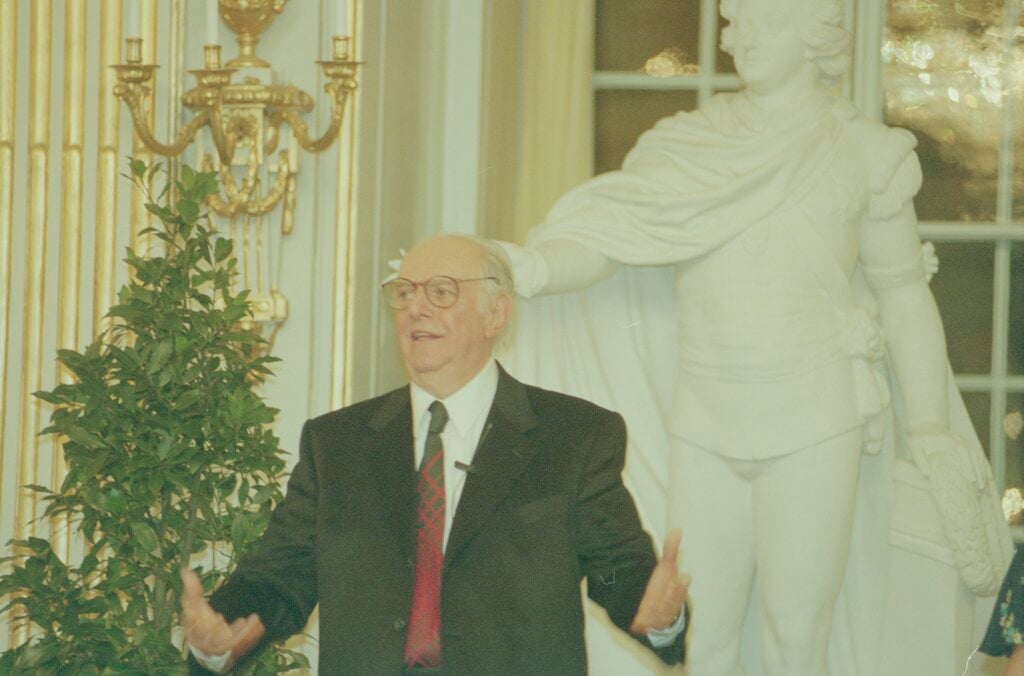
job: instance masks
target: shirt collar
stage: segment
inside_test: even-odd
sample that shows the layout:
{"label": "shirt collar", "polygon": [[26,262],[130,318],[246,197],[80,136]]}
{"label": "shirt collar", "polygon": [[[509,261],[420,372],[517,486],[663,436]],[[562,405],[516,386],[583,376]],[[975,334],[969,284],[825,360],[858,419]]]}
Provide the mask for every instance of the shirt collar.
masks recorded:
{"label": "shirt collar", "polygon": [[[499,373],[496,362],[492,357],[479,372],[459,390],[442,400],[448,414],[448,426],[454,425],[454,429],[461,435],[465,434],[481,416],[485,416],[489,410],[496,394]],[[414,383],[410,383],[412,411],[415,426],[414,433],[418,436],[425,434],[430,418],[428,408],[437,398],[424,390]]]}

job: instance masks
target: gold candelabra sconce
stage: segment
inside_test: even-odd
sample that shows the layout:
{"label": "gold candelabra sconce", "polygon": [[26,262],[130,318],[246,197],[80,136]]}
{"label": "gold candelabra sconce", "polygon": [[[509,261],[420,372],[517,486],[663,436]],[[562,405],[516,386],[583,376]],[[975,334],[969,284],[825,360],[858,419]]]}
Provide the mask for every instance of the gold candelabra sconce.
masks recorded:
{"label": "gold candelabra sconce", "polygon": [[283,10],[287,0],[218,0],[217,15],[237,36],[239,55],[222,65],[220,44],[204,44],[204,68],[191,70],[197,85],[182,95],[182,103],[195,113],[169,144],[157,140],[151,125],[152,85],[157,64],[142,64],[142,38],[126,39],[126,63],[115,65],[118,81],[113,93],[127,105],[140,143],[151,152],[168,157],[178,156],[194,141],[203,145],[200,129],[207,128],[214,152],[203,152],[199,163],[203,171],[218,171],[221,192],[209,198],[207,206],[216,215],[230,220],[244,284],[250,285],[254,320],[274,325],[270,340],[287,317],[288,303],[279,290],[279,281],[265,282],[265,273],[270,267],[263,219],[280,206],[282,237],[293,232],[299,147],[314,154],[330,148],[339,135],[349,94],[357,88],[356,74],[359,63],[351,58],[349,36],[334,36],[332,59],[318,61],[327,80],[324,88],[331,100],[331,119],[325,131],[315,138],[302,116],[314,110],[314,98],[298,87],[274,83],[270,64],[255,53],[259,37]]}

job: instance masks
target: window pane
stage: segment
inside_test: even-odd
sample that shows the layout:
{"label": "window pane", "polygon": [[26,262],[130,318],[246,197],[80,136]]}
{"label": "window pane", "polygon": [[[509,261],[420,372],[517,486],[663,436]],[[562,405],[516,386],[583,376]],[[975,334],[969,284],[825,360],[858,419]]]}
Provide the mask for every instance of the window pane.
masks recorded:
{"label": "window pane", "polygon": [[693,110],[696,106],[696,92],[688,91],[598,90],[595,94],[595,174],[620,168],[626,154],[636,142],[640,134],[650,128],[659,119],[682,110]]}
{"label": "window pane", "polygon": [[[716,72],[723,73],[735,74],[736,72],[734,61],[731,55],[721,50],[719,41],[719,47],[717,51],[716,64]],[[728,23],[719,13],[718,20],[718,32],[715,39],[720,41],[721,31]]]}
{"label": "window pane", "polygon": [[990,393],[966,392],[962,396],[971,421],[987,456],[990,452],[990,423],[991,397]]}
{"label": "window pane", "polygon": [[911,129],[918,136],[925,179],[924,199],[918,201],[922,217],[931,220],[994,220],[1003,111],[1001,94],[1002,52],[1001,2],[953,2],[933,0],[889,0],[888,23],[883,50],[886,123]]}
{"label": "window pane", "polygon": [[1009,324],[1008,359],[1008,373],[1015,375],[1024,375],[1024,243],[1017,243],[1012,250],[1011,265],[1010,315]]}
{"label": "window pane", "polygon": [[939,273],[931,280],[931,288],[935,296],[943,320],[950,360],[955,373],[988,374],[991,370],[991,331],[992,323],[994,246],[990,244],[958,243],[935,243],[940,263]]}
{"label": "window pane", "polygon": [[698,60],[699,0],[596,0],[595,70],[630,71],[642,71],[647,60],[666,50],[671,50],[683,63],[696,64]]}

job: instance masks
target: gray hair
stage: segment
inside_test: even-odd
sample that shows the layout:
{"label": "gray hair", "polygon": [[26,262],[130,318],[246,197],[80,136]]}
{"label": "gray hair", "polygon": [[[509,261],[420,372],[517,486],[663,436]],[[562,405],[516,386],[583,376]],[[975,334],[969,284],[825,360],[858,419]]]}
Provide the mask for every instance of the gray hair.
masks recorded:
{"label": "gray hair", "polygon": [[[802,19],[801,36],[806,46],[808,58],[817,65],[826,83],[833,84],[842,78],[848,71],[851,59],[850,55],[851,37],[849,32],[844,26],[845,14],[843,0],[802,0],[808,12]],[[734,54],[735,40],[733,23],[736,17],[738,0],[720,0],[720,15],[731,23],[722,30],[720,44],[723,51],[730,54]]]}
{"label": "gray hair", "polygon": [[510,303],[510,314],[507,322],[501,333],[495,340],[495,350],[500,351],[505,350],[510,346],[512,333],[511,328],[515,318],[515,304],[514,279],[509,262],[503,249],[497,244],[491,240],[473,235],[458,235],[481,246],[485,253],[482,268],[480,273],[485,279],[481,281],[480,286],[482,292],[479,297],[479,308],[481,312],[486,311],[491,303],[499,296],[504,296],[508,298]]}
{"label": "gray hair", "polygon": [[475,237],[467,237],[482,246],[486,251],[481,276],[485,278],[480,285],[485,293],[481,294],[483,302],[489,302],[498,296],[504,295],[514,300],[514,283],[511,268],[501,248],[496,244],[486,239]]}

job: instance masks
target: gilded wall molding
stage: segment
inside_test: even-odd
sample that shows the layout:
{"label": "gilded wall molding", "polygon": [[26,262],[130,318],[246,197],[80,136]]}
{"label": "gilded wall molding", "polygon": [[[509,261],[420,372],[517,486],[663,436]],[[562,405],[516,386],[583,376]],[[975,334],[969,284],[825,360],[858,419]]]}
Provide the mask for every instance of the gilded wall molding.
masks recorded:
{"label": "gilded wall molding", "polygon": [[7,396],[8,355],[11,315],[10,307],[12,274],[11,262],[13,227],[15,114],[17,54],[17,2],[0,2],[0,488],[4,485],[4,459],[5,455]]}
{"label": "gilded wall molding", "polygon": [[120,103],[112,93],[117,82],[116,72],[108,66],[120,63],[122,8],[121,0],[104,0],[101,8],[100,57],[98,77],[99,90],[98,147],[96,170],[97,187],[96,192],[92,330],[94,338],[100,334],[107,323],[103,317],[114,301],[117,253],[117,239],[116,222],[119,190],[118,169],[119,155]]}
{"label": "gilded wall molding", "polygon": [[[29,50],[29,138],[25,273],[25,310],[24,315],[20,398],[22,404],[19,431],[18,477],[14,531],[16,539],[34,534],[36,528],[28,521],[34,517],[36,494],[20,487],[38,483],[40,439],[37,434],[41,417],[41,402],[33,397],[32,393],[41,389],[46,266],[46,237],[48,210],[48,186],[51,106],[50,85],[52,66],[52,0],[39,0],[31,3]],[[26,637],[27,627],[11,628],[15,642]]]}
{"label": "gilded wall molding", "polygon": [[[339,135],[339,144],[334,221],[335,240],[332,339],[332,359],[330,392],[332,409],[353,403],[352,372],[354,343],[353,332],[356,328],[353,321],[356,251],[354,244],[354,226],[357,209],[355,174],[358,158],[358,131],[361,89],[352,92],[351,109],[346,123]],[[349,15],[347,25],[353,27],[351,48],[354,60],[358,61],[361,47],[359,37],[362,32],[362,2],[354,0],[348,4]]]}
{"label": "gilded wall molding", "polygon": [[[132,190],[131,195],[131,245],[135,252],[141,255],[149,253],[151,237],[141,235],[142,230],[150,227],[151,216],[145,208],[147,197],[138,190]],[[142,63],[152,64],[157,62],[157,0],[138,0],[140,7],[140,21],[142,29]],[[153,154],[145,146],[136,132],[133,143],[132,156],[148,164],[153,163]],[[155,106],[150,106],[148,113],[148,123],[150,129],[154,128],[155,118]]]}
{"label": "gilded wall molding", "polygon": [[[66,0],[65,7],[63,133],[60,226],[60,264],[58,268],[58,287],[57,344],[59,349],[78,349],[83,212],[86,58],[86,0]],[[70,557],[70,525],[68,516],[50,520],[50,530],[55,551],[67,561]],[[51,486],[58,486],[62,483],[68,468],[55,442],[51,470]],[[73,382],[73,374],[58,364],[57,379],[61,382]]]}

